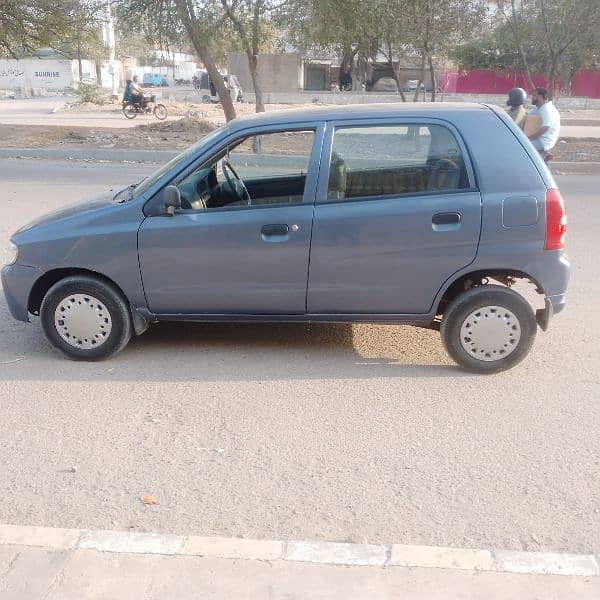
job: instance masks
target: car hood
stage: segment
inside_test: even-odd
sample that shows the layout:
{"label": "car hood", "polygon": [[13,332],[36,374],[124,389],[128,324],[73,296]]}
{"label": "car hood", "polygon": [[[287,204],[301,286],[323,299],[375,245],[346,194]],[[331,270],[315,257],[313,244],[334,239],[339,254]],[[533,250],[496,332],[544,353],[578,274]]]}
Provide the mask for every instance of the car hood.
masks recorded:
{"label": "car hood", "polygon": [[45,214],[28,223],[15,232],[15,236],[40,226],[45,225],[78,215],[90,214],[106,207],[114,204],[113,199],[115,195],[115,191],[111,190],[100,195],[67,206]]}

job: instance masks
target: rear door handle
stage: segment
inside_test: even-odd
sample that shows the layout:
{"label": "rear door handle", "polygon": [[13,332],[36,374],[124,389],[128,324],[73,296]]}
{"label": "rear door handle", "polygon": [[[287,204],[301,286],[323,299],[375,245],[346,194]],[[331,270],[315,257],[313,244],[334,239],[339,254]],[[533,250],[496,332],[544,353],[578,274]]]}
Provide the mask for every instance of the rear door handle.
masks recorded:
{"label": "rear door handle", "polygon": [[454,212],[445,212],[433,215],[432,220],[432,225],[450,225],[459,224],[461,221],[461,217],[460,213]]}
{"label": "rear door handle", "polygon": [[262,236],[266,237],[277,236],[286,236],[289,232],[289,226],[286,224],[267,224],[262,227],[261,232]]}

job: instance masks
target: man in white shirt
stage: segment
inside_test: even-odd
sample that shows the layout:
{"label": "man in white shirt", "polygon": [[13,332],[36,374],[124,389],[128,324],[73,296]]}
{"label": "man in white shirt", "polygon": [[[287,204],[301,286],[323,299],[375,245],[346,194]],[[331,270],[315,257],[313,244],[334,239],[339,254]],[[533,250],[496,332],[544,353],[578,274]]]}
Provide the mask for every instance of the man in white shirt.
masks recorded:
{"label": "man in white shirt", "polygon": [[536,88],[532,94],[532,103],[534,107],[529,114],[539,116],[541,120],[540,127],[528,136],[531,141],[538,151],[543,154],[550,151],[555,145],[558,139],[560,130],[560,115],[551,100],[548,100],[548,93],[546,89],[542,88]]}

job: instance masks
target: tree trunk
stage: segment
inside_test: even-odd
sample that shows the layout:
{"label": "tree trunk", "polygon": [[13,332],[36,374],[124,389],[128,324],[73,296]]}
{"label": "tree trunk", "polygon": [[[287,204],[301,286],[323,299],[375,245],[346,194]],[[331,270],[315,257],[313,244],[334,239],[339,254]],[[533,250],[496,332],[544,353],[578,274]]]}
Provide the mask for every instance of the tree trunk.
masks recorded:
{"label": "tree trunk", "polygon": [[390,61],[390,65],[392,70],[394,80],[395,80],[398,90],[399,95],[401,96],[402,102],[407,102],[406,97],[404,93],[398,72],[398,67],[394,65],[392,61]]}
{"label": "tree trunk", "polygon": [[355,85],[354,59],[358,51],[358,47],[354,49],[350,49],[345,51],[343,55],[339,70],[340,76],[340,89],[342,89],[343,85],[342,75],[348,75],[351,79],[353,89]]}
{"label": "tree trunk", "polygon": [[428,54],[428,62],[429,68],[432,87],[431,98],[431,102],[436,102],[436,97],[437,83],[433,61],[431,54]]}
{"label": "tree trunk", "polygon": [[77,49],[77,55],[78,67],[79,75],[78,79],[81,84],[83,77],[82,71],[82,67],[81,48],[80,43],[78,40]]}
{"label": "tree trunk", "polygon": [[191,4],[184,0],[176,0],[176,4],[178,11],[190,40],[198,56],[204,65],[207,72],[215,87],[221,103],[226,121],[228,122],[236,117],[236,112],[228,88],[226,87],[222,77],[212,57],[199,32],[196,20],[197,18]]}
{"label": "tree trunk", "polygon": [[263,93],[259,78],[258,67],[258,56],[249,54],[248,55],[249,70],[255,94],[255,113],[265,112],[265,109]]}
{"label": "tree trunk", "polygon": [[98,58],[95,62],[97,85],[102,88],[102,61]]}
{"label": "tree trunk", "polygon": [[236,112],[229,90],[225,85],[223,78],[206,47],[202,46],[195,45],[197,52],[207,71],[209,76],[215,87],[221,103],[224,113],[227,122],[236,118]]}
{"label": "tree trunk", "polygon": [[512,19],[510,18],[502,11],[504,17],[508,22],[510,27],[511,27],[517,48],[517,50],[523,64],[527,84],[532,91],[535,87],[532,78],[528,59],[523,47],[521,34],[519,28],[516,5],[515,0],[511,0],[512,15]]}
{"label": "tree trunk", "polygon": [[399,67],[398,63],[394,64],[394,53],[392,48],[392,44],[388,41],[387,47],[388,53],[387,57],[389,66],[392,70],[392,74],[396,83],[396,87],[398,88],[398,92],[402,98],[402,102],[406,102],[406,97],[402,88],[402,84],[400,82],[400,75],[398,72]]}
{"label": "tree trunk", "polygon": [[421,90],[421,86],[425,79],[425,64],[426,60],[425,51],[423,51],[421,59],[420,76],[417,85],[414,96],[413,101],[416,102],[419,100],[419,95]]}

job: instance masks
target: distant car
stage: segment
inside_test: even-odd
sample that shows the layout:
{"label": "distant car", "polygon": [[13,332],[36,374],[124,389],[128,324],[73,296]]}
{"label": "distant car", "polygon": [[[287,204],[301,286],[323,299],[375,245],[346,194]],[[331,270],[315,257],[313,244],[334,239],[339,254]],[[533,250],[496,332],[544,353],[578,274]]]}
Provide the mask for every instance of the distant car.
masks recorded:
{"label": "distant car", "polygon": [[[155,321],[248,321],[405,323],[439,330],[450,356],[465,368],[482,374],[503,371],[524,359],[534,340],[538,323],[545,330],[554,314],[564,309],[570,266],[564,251],[566,220],[564,203],[550,172],[527,138],[502,110],[477,104],[412,104],[368,105],[270,112],[235,120],[213,132],[136,185],[48,215],[22,228],[11,237],[12,260],[2,271],[3,288],[12,315],[23,322],[38,314],[49,341],[71,358],[87,360],[103,359],[124,348],[134,332],[140,334]],[[533,283],[543,306],[536,309],[511,286],[520,279]]]}

